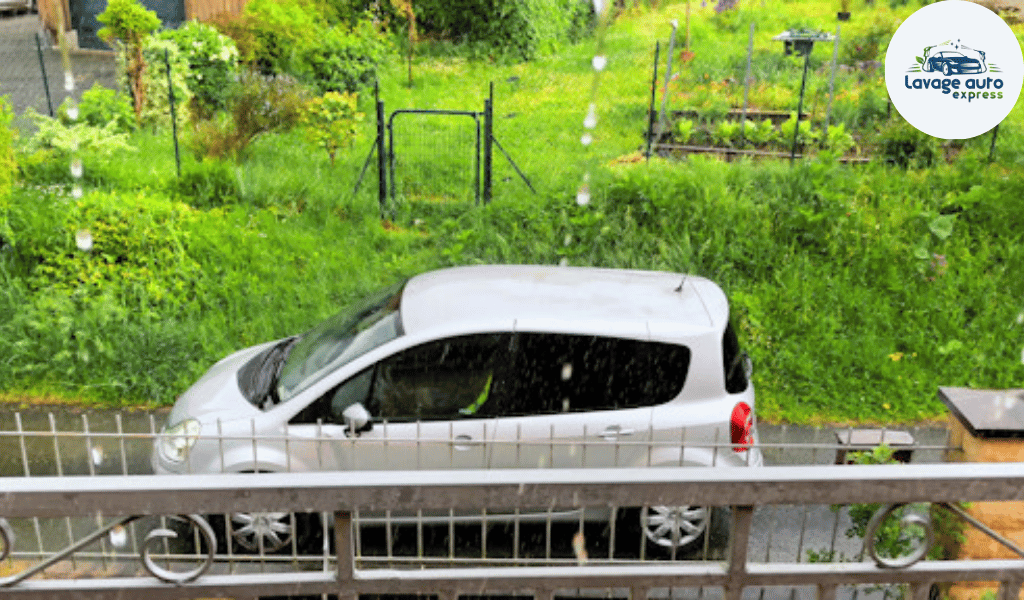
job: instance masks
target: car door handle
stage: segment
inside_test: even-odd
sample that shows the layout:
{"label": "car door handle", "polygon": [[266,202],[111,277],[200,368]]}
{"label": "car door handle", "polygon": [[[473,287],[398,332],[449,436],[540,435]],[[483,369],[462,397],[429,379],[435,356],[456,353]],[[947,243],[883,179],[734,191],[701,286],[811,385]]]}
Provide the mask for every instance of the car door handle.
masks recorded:
{"label": "car door handle", "polygon": [[635,433],[635,429],[625,428],[617,425],[613,425],[606,428],[606,429],[598,436],[607,441],[614,441],[621,437],[631,436]]}
{"label": "car door handle", "polygon": [[460,434],[455,436],[453,442],[453,447],[455,450],[464,451],[469,450],[473,444],[473,440],[472,436],[464,434]]}

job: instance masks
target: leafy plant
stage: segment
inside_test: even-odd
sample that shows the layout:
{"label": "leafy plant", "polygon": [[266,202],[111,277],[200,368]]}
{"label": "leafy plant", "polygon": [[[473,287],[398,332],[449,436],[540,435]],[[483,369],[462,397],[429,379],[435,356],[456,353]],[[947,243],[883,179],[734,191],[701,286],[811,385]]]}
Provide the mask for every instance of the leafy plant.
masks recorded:
{"label": "leafy plant", "polygon": [[73,151],[81,151],[103,156],[109,156],[122,152],[129,152],[134,150],[128,141],[129,135],[121,131],[116,120],[110,121],[100,128],[85,122],[78,122],[68,125],[58,119],[37,113],[31,107],[24,112],[37,128],[36,132],[27,139],[24,150],[28,153],[43,151],[54,151],[61,160],[66,160]]}
{"label": "leafy plant", "polygon": [[748,121],[747,125],[744,132],[747,139],[756,146],[764,146],[773,141],[777,138],[777,133],[773,122],[769,119],[764,119],[756,123]]}
{"label": "leafy plant", "polygon": [[8,205],[9,201],[8,197],[17,172],[17,164],[15,156],[14,144],[18,134],[11,126],[14,116],[10,103],[6,96],[0,96],[0,245],[10,243],[11,233],[7,220]]}
{"label": "leafy plant", "polygon": [[824,147],[832,151],[839,156],[843,156],[856,146],[854,138],[846,129],[845,125],[840,123],[829,127],[827,139],[823,143]]}
{"label": "leafy plant", "polygon": [[341,25],[327,28],[317,38],[312,38],[297,52],[295,70],[301,79],[320,94],[328,92],[355,92],[373,84],[377,77],[377,71],[384,62],[389,47],[386,39],[378,32],[370,21],[364,20],[351,29]]}
{"label": "leafy plant", "polygon": [[721,120],[715,125],[714,137],[715,143],[724,146],[731,147],[738,138],[740,129],[739,122],[728,120]]}
{"label": "leafy plant", "polygon": [[241,76],[229,95],[229,110],[227,114],[197,123],[188,142],[196,157],[231,158],[235,160],[241,160],[250,144],[259,136],[271,132],[291,129],[300,123],[307,100],[308,92],[293,79],[285,77],[266,78],[255,73],[246,73]]}
{"label": "leafy plant", "polygon": [[193,94],[194,109],[200,114],[209,115],[216,111],[226,108],[228,91],[237,74],[239,52],[234,42],[230,37],[220,34],[213,26],[193,20],[185,23],[177,29],[163,31],[158,34],[158,38],[174,42],[178,49],[182,62],[188,67],[184,72],[186,85]]}
{"label": "leafy plant", "polygon": [[902,168],[931,166],[939,155],[941,149],[936,139],[922,132],[901,119],[897,119],[884,126],[874,137],[880,155],[888,162],[893,163]]}
{"label": "leafy plant", "polygon": [[145,8],[136,0],[109,0],[106,9],[97,16],[97,20],[104,25],[97,33],[100,38],[110,44],[120,42],[121,66],[133,99],[137,121],[141,124],[143,107],[146,100],[146,89],[144,85],[144,78],[147,67],[147,60],[143,54],[143,45],[146,38],[154,31],[160,27],[160,21],[155,12]]}
{"label": "leafy plant", "polygon": [[302,118],[307,137],[313,144],[325,150],[330,158],[330,165],[334,167],[335,157],[339,149],[348,145],[357,133],[356,124],[363,117],[356,109],[356,96],[352,94],[343,94],[332,91],[310,101],[306,106]]}
{"label": "leafy plant", "polygon": [[[135,130],[137,124],[130,100],[123,95],[104,87],[97,82],[88,90],[84,91],[78,105],[79,115],[77,120],[92,127],[103,128],[112,123],[116,131],[122,133],[129,133]],[[64,121],[68,124],[72,121],[66,117],[67,109],[70,99],[63,103],[58,111]]]}
{"label": "leafy plant", "polygon": [[813,143],[820,138],[820,131],[815,129],[809,121],[801,120],[798,131],[796,130],[797,126],[797,116],[794,110],[787,120],[780,125],[780,136],[781,142],[787,145],[792,144],[794,133],[797,137],[797,147],[801,148]]}
{"label": "leafy plant", "polygon": [[676,142],[684,145],[688,143],[694,130],[694,122],[689,119],[680,119],[676,121],[674,128],[674,137]]}

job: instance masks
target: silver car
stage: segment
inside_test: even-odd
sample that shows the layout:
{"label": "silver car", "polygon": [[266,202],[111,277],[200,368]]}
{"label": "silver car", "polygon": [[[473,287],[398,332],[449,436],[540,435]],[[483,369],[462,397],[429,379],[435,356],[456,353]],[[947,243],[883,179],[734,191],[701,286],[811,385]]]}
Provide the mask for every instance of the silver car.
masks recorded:
{"label": "silver car", "polygon": [[[156,473],[274,472],[336,470],[668,466],[757,466],[763,462],[756,444],[754,391],[749,379],[749,363],[729,322],[729,304],[720,287],[705,278],[662,272],[542,266],[475,266],[445,269],[416,276],[349,307],[304,334],[241,350],[221,360],[178,399],[154,448],[152,463]],[[652,545],[673,550],[694,545],[707,532],[713,514],[705,507],[643,507],[633,511]],[[273,551],[290,544],[296,520],[285,514],[231,515],[231,538],[241,549]],[[541,518],[580,519],[577,511],[538,514]],[[584,519],[609,519],[609,512],[583,515]]]}

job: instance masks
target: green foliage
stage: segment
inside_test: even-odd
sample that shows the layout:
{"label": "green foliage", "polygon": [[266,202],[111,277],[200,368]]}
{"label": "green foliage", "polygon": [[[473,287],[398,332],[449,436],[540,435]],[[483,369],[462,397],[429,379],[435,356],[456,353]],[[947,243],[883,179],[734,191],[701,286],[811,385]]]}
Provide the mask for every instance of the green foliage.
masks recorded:
{"label": "green foliage", "polygon": [[160,21],[155,12],[145,8],[136,0],[110,0],[105,10],[97,16],[97,20],[104,25],[97,33],[101,39],[115,46],[118,53],[119,76],[124,78],[123,82],[131,94],[137,122],[142,123],[142,111],[146,101],[145,96],[147,91],[144,82],[144,76],[147,69],[147,60],[143,53],[144,43],[151,33],[160,27]]}
{"label": "green foliage", "polygon": [[795,133],[797,138],[797,145],[799,149],[815,142],[820,138],[821,132],[813,127],[813,126],[808,120],[801,120],[799,124],[799,130],[796,132],[797,122],[797,117],[795,111],[791,113],[789,119],[781,124],[779,128],[781,141],[788,146],[792,143]]}
{"label": "green foliage", "polygon": [[328,92],[321,97],[313,99],[307,104],[302,117],[302,123],[310,142],[326,151],[333,167],[338,150],[350,144],[357,133],[356,123],[363,117],[357,110],[355,94],[343,94],[336,92]]}
{"label": "green foliage", "polygon": [[189,107],[193,94],[187,83],[190,71],[188,62],[174,42],[152,36],[143,41],[143,53],[148,65],[143,78],[143,84],[145,88],[145,101],[142,106],[141,124],[157,130],[171,128],[171,120],[168,69],[168,62],[171,70],[170,84],[173,88],[175,112],[178,125],[182,126],[190,120],[190,112]]}
{"label": "green foliage", "polygon": [[748,121],[745,130],[745,137],[756,146],[763,146],[776,140],[778,136],[777,132],[773,123],[770,119],[764,119],[755,123]]}
{"label": "green foliage", "polygon": [[192,20],[175,29],[162,31],[158,34],[159,38],[172,41],[176,44],[183,61],[188,67],[184,74],[188,89],[194,94],[193,99],[195,109],[199,114],[209,115],[218,110],[226,108],[228,90],[237,75],[239,52],[231,38],[221,34],[212,26]]}
{"label": "green foliage", "polygon": [[285,77],[268,78],[252,73],[244,73],[231,89],[228,100],[230,112],[196,124],[188,143],[196,157],[231,158],[237,161],[242,160],[250,144],[259,136],[269,132],[287,130],[299,124],[307,101],[308,91],[292,79]]}
{"label": "green foliage", "polygon": [[54,151],[58,160],[67,160],[73,151],[81,151],[104,156],[108,156],[134,150],[128,141],[129,135],[121,131],[118,120],[111,120],[101,127],[84,122],[66,124],[60,119],[42,115],[30,108],[24,113],[37,128],[36,132],[27,140],[24,149],[26,153]]}
{"label": "green foliage", "polygon": [[14,145],[18,134],[11,126],[14,116],[13,111],[6,96],[0,96],[0,243],[7,243],[11,237],[7,216],[9,200],[8,196],[16,176],[18,167],[15,155]]}
{"label": "green foliage", "polygon": [[190,164],[183,169],[181,176],[175,180],[172,192],[177,199],[199,209],[204,209],[237,203],[240,197],[240,189],[239,177],[234,166],[221,160],[214,158]]}
{"label": "green foliage", "polygon": [[688,143],[694,130],[694,122],[689,119],[680,119],[675,123],[674,132],[674,137],[676,142],[684,145]]}
{"label": "green foliage", "polygon": [[[135,130],[136,123],[130,100],[123,95],[104,87],[97,82],[88,90],[84,91],[78,106],[79,113],[78,121],[96,128],[105,128],[110,124],[114,124],[114,130],[119,133],[129,133]],[[66,117],[67,109],[69,100],[66,100],[59,110],[63,121]]]}
{"label": "green foliage", "polygon": [[879,15],[871,20],[865,27],[853,27],[851,31],[844,34],[844,38],[840,45],[840,52],[839,59],[842,64],[855,65],[860,62],[882,60],[886,48],[895,30],[896,24],[892,19]]}
{"label": "green foliage", "polygon": [[129,47],[140,44],[144,37],[157,30],[161,24],[157,15],[154,11],[146,9],[143,5],[136,0],[108,0],[106,9],[97,16],[97,20],[104,25],[97,33],[100,38],[109,43],[116,40]]}
{"label": "green foliage", "polygon": [[740,122],[729,120],[721,120],[716,124],[714,132],[714,140],[716,144],[723,146],[729,147],[733,146],[738,139],[740,130]]}
{"label": "green foliage", "polygon": [[299,0],[253,0],[245,5],[242,19],[238,21],[237,26],[241,33],[236,33],[230,30],[224,32],[235,38],[243,59],[266,73],[284,73],[288,71],[294,52],[312,42],[316,42],[324,29],[316,13],[309,9]]}
{"label": "green foliage", "polygon": [[881,128],[875,136],[875,141],[879,154],[887,161],[893,163],[902,168],[931,166],[940,155],[941,151],[937,140],[914,127],[902,119],[895,119]]}
{"label": "green foliage", "polygon": [[827,139],[823,141],[823,146],[840,156],[844,155],[856,146],[853,136],[849,133],[844,125],[840,123],[829,127]]}
{"label": "green foliage", "polygon": [[485,54],[504,53],[519,59],[529,59],[552,52],[558,42],[577,39],[587,31],[593,14],[589,3],[578,0],[497,0],[492,2],[481,0],[460,0],[454,3],[446,0],[419,0],[414,3],[418,25],[424,33],[441,36],[454,41],[468,42],[482,47]]}
{"label": "green foliage", "polygon": [[372,85],[376,79],[378,70],[385,60],[388,49],[387,40],[378,32],[370,21],[364,20],[351,29],[340,25],[325,29],[315,37],[310,37],[298,52],[293,70],[320,95],[329,91],[340,92],[354,92]]}

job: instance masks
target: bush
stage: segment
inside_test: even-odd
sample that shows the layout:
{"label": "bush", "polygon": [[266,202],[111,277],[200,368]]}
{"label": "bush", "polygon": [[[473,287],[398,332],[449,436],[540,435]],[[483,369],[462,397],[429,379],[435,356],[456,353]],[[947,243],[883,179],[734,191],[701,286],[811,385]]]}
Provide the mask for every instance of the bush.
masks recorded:
{"label": "bush", "polygon": [[330,27],[304,45],[298,53],[294,66],[295,73],[319,94],[330,92],[355,92],[373,84],[376,79],[378,70],[384,62],[388,48],[387,41],[375,28],[371,22],[364,20],[352,29],[342,26]]}
{"label": "bush", "polygon": [[313,99],[307,105],[303,113],[302,122],[306,129],[307,137],[312,143],[326,151],[333,167],[338,150],[350,144],[357,132],[356,125],[363,115],[357,112],[355,94],[340,94],[336,92],[328,92],[322,97]]}
{"label": "bush", "polygon": [[479,44],[490,50],[508,54],[520,59],[530,59],[553,50],[558,41],[576,40],[586,33],[592,18],[592,10],[589,3],[578,0],[461,0],[454,2],[443,0],[417,0],[414,4],[417,22],[422,32],[454,40]]}
{"label": "bush", "polygon": [[102,156],[110,156],[119,152],[129,152],[134,149],[128,142],[128,134],[120,131],[117,120],[111,120],[101,127],[94,126],[86,122],[67,124],[61,119],[39,114],[30,107],[24,113],[34,124],[38,130],[26,142],[24,150],[28,154],[40,152],[56,154],[58,160],[68,159],[73,151],[87,152]]}
{"label": "bush", "polygon": [[306,45],[308,40],[318,41],[325,25],[318,19],[316,13],[308,9],[298,0],[253,0],[246,4],[242,17],[224,32],[235,39],[244,60],[265,74],[290,72],[291,61],[296,50]]}
{"label": "bush", "polygon": [[883,127],[875,136],[878,152],[887,162],[891,162],[902,168],[931,166],[939,154],[941,150],[936,139],[922,132],[902,119],[896,119]]}
{"label": "bush", "polygon": [[[128,133],[136,129],[136,120],[132,108],[131,101],[123,95],[104,87],[97,82],[90,89],[83,92],[78,108],[79,112],[78,122],[97,128],[104,128],[109,124],[114,124],[113,131],[120,133]],[[59,113],[65,119],[70,99],[62,103]]]}
{"label": "bush", "polygon": [[241,76],[230,92],[228,114],[197,123],[188,141],[189,146],[197,157],[229,158],[241,160],[250,144],[259,136],[270,131],[288,130],[299,124],[307,102],[308,91],[293,79],[286,77],[269,78],[253,73],[248,73]]}
{"label": "bush", "polygon": [[175,42],[183,61],[189,66],[185,73],[185,78],[188,88],[193,94],[194,109],[198,114],[209,115],[218,110],[226,108],[228,91],[237,74],[239,54],[234,42],[230,37],[220,34],[213,26],[190,20],[177,29],[162,31],[157,37]]}

